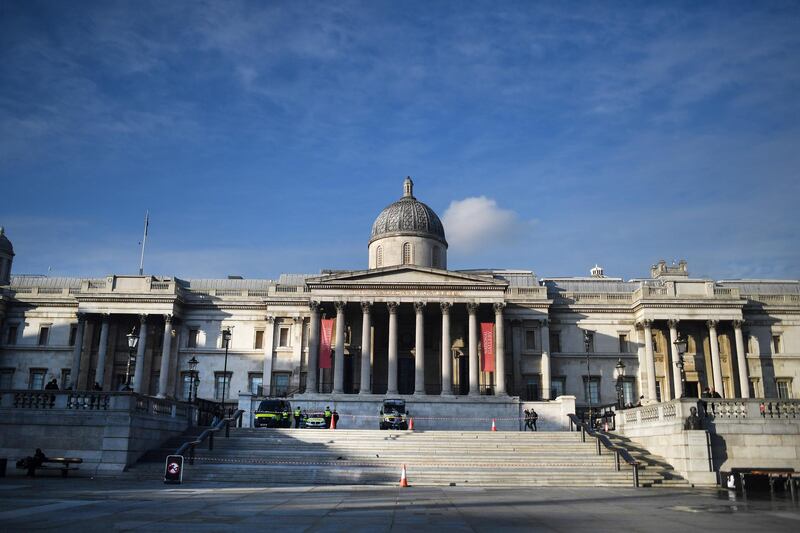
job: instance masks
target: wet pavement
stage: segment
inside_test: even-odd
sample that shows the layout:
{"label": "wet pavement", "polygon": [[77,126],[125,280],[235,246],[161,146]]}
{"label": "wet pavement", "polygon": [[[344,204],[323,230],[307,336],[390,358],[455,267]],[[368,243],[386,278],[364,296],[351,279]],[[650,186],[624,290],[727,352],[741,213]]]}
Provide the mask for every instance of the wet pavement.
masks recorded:
{"label": "wet pavement", "polygon": [[411,487],[407,488],[362,486],[246,486],[218,483],[194,483],[168,486],[160,482],[98,479],[24,478],[0,478],[0,521],[3,531],[125,531],[228,531],[249,530],[290,531],[444,531],[619,531],[800,531],[800,504],[787,498],[748,493],[747,500],[726,491],[691,489],[532,488]]}

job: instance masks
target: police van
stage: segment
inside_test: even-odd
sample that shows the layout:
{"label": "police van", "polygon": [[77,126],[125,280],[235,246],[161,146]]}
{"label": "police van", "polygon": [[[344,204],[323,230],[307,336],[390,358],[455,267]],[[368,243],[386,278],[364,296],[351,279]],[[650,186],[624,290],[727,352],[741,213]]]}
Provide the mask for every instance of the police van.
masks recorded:
{"label": "police van", "polygon": [[261,401],[254,415],[254,427],[283,428],[287,428],[291,427],[291,405],[289,401],[280,399],[268,399]]}
{"label": "police van", "polygon": [[384,430],[388,429],[403,430],[408,430],[408,418],[409,414],[406,410],[406,405],[404,400],[400,399],[385,399],[380,414],[380,429]]}

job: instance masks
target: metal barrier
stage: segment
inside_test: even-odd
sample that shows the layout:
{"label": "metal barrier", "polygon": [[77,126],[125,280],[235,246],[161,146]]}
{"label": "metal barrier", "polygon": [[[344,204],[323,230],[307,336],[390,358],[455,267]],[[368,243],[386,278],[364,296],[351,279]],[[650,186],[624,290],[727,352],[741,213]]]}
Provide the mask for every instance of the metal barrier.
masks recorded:
{"label": "metal barrier", "polygon": [[587,434],[596,439],[597,455],[602,455],[601,450],[601,443],[607,449],[615,453],[615,467],[617,471],[621,471],[621,459],[633,467],[633,486],[639,488],[639,469],[640,463],[634,459],[626,449],[612,444],[608,437],[600,433],[598,433],[574,414],[568,414],[570,421],[570,431],[574,431],[575,427],[580,428],[582,441],[585,442]]}

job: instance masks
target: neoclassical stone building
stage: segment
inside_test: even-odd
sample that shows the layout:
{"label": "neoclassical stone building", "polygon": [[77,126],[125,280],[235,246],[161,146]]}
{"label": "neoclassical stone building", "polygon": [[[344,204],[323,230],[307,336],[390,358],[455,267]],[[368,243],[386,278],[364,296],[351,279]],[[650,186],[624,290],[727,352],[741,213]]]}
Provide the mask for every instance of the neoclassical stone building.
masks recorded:
{"label": "neoclassical stone building", "polygon": [[[545,400],[574,394],[578,404],[610,404],[617,400],[614,367],[622,360],[627,370],[622,385],[626,402],[668,400],[682,394],[675,342],[679,335],[689,341],[685,357],[686,395],[696,396],[707,386],[727,397],[798,397],[800,377],[800,281],[750,280],[719,281],[691,278],[685,261],[673,266],[662,261],[652,267],[648,278],[627,281],[607,276],[596,266],[588,277],[538,278],[531,270],[447,270],[447,242],[444,225],[431,208],[415,198],[411,179],[405,179],[403,196],[378,214],[368,245],[367,270],[281,275],[278,280],[215,279],[117,275],[91,279],[12,275],[13,246],[1,230],[0,240],[0,389],[38,389],[54,377],[61,387],[120,389],[129,372],[134,390],[151,395],[185,398],[194,381],[199,398],[220,398],[224,379],[230,402],[242,391],[271,396],[315,391],[336,395],[518,396],[524,400]],[[334,320],[330,368],[320,369],[322,320]],[[494,368],[483,365],[481,325],[493,324]],[[129,351],[127,335],[133,332],[140,340],[135,355]],[[221,332],[232,331],[226,360]],[[192,374],[188,361],[193,358],[200,362]]]}

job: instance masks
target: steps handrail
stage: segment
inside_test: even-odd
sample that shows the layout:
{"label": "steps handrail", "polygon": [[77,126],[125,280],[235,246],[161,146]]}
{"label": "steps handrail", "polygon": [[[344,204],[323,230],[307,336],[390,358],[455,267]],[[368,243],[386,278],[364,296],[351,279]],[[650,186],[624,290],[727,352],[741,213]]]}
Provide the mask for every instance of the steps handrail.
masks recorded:
{"label": "steps handrail", "polygon": [[600,456],[600,444],[602,443],[605,448],[615,453],[616,465],[616,470],[620,471],[620,459],[624,461],[633,468],[633,481],[634,487],[639,488],[639,470],[640,462],[633,458],[630,454],[627,449],[613,444],[606,435],[597,432],[574,414],[568,414],[571,424],[581,429],[582,439],[585,443],[585,435],[587,434],[596,439],[597,445],[597,452]]}
{"label": "steps handrail", "polygon": [[226,437],[229,437],[231,423],[240,423],[245,410],[238,409],[231,417],[220,419],[216,424],[202,432],[200,435],[193,440],[185,443],[176,450],[175,455],[184,455],[187,449],[189,450],[189,464],[194,464],[195,447],[208,439],[209,443],[209,450],[213,450],[213,444],[214,434],[224,428]]}

